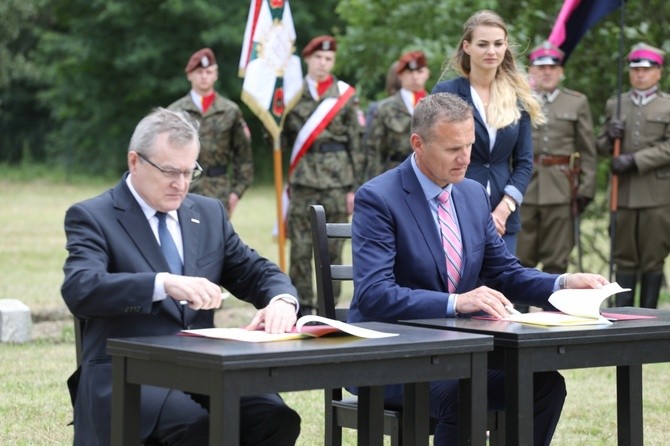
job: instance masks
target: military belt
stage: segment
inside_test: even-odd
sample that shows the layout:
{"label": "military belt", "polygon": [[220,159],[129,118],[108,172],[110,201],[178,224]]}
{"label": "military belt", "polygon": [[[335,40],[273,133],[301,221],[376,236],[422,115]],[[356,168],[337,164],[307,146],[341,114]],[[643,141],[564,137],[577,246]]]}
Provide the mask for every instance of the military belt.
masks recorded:
{"label": "military belt", "polygon": [[227,173],[227,169],[226,166],[213,166],[215,167],[210,167],[204,170],[205,175],[209,177],[215,177],[223,175]]}
{"label": "military belt", "polygon": [[324,141],[322,142],[315,143],[312,150],[316,152],[325,153],[331,152],[346,151],[349,146],[345,143],[338,142],[332,141]]}
{"label": "military belt", "polygon": [[570,156],[546,155],[535,155],[534,160],[535,164],[546,166],[557,165],[565,165],[570,163]]}

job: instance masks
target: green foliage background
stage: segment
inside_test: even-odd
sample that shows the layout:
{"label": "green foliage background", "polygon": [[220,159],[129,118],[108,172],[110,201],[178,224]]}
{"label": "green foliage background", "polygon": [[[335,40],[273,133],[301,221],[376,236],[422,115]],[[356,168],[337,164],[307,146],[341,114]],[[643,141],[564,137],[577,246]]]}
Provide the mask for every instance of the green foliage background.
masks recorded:
{"label": "green foliage background", "polygon": [[[117,177],[125,168],[123,153],[135,123],[154,106],[166,106],[190,88],[181,69],[194,49],[209,45],[217,52],[221,74],[217,89],[239,103],[242,80],[237,77],[237,66],[249,4],[248,0],[5,0],[0,3],[0,161],[12,164],[39,162],[66,166],[69,171]],[[433,73],[429,88],[441,77],[444,59],[451,54],[460,39],[463,21],[476,10],[486,8],[499,12],[509,23],[510,34],[523,63],[528,50],[548,36],[562,2],[546,0],[494,1],[420,0],[292,0],[291,4],[300,50],[312,36],[329,33],[339,37],[337,75],[358,87],[362,107],[382,94],[386,69],[404,50],[421,49],[427,53]],[[617,92],[617,69],[619,38],[619,12],[613,13],[588,32],[566,66],[566,86],[588,94],[598,124],[606,98]],[[670,51],[670,42],[663,31],[670,15],[670,3],[663,0],[628,0],[625,9],[625,49],[642,39]],[[272,176],[270,150],[258,120],[242,105],[252,130],[258,181],[269,182]],[[669,79],[663,79],[663,87],[667,90]]]}

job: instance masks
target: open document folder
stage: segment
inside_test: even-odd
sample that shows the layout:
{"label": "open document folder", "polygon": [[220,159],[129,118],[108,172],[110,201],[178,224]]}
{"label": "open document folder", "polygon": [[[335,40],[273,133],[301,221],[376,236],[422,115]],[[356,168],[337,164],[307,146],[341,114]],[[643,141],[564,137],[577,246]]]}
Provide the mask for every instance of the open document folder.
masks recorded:
{"label": "open document folder", "polygon": [[600,307],[603,301],[612,295],[631,290],[627,288],[623,288],[615,282],[597,289],[565,289],[554,292],[549,298],[549,302],[561,312],[544,311],[510,315],[505,320],[528,324],[544,326],[602,325],[608,325],[612,323],[600,314]]}
{"label": "open document folder", "polygon": [[[342,333],[364,338],[382,338],[386,337],[397,336],[398,334],[382,332],[365,328],[328,318],[316,315],[307,315],[302,317],[297,321],[293,331],[280,334],[267,333],[261,330],[248,330],[244,328],[213,328],[186,330],[182,330],[181,334],[185,335],[207,337],[221,339],[235,340],[247,342],[267,342],[320,337],[333,333]],[[318,325],[310,325],[310,323],[315,323]]]}

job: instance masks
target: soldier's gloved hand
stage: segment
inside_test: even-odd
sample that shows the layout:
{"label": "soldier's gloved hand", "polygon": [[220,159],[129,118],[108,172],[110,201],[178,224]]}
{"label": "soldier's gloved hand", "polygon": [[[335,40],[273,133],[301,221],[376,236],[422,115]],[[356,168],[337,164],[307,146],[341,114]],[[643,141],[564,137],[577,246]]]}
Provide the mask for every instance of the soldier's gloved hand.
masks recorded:
{"label": "soldier's gloved hand", "polygon": [[611,119],[606,128],[606,133],[609,139],[612,140],[619,139],[623,138],[625,126],[624,122],[618,119],[615,118]]}
{"label": "soldier's gloved hand", "polygon": [[611,164],[611,171],[616,174],[619,174],[635,170],[637,168],[633,154],[627,153],[629,154],[623,154],[619,156],[612,159]]}
{"label": "soldier's gloved hand", "polygon": [[575,199],[576,200],[577,210],[578,214],[582,214],[586,208],[592,201],[593,199],[589,197],[581,196],[577,195]]}

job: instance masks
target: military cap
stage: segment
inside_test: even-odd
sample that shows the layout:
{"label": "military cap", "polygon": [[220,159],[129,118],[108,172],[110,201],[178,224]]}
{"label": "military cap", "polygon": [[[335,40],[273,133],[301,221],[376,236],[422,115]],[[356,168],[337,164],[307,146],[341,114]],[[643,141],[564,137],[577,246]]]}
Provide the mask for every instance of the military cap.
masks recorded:
{"label": "military cap", "polygon": [[412,51],[404,53],[398,60],[398,63],[396,67],[396,73],[399,74],[406,70],[414,71],[427,66],[427,62],[425,54],[421,51]]}
{"label": "military cap", "polygon": [[191,55],[191,56],[185,67],[185,71],[187,74],[200,67],[206,68],[212,65],[216,65],[216,59],[213,51],[209,48],[202,48]]}
{"label": "military cap", "polygon": [[320,50],[323,51],[331,51],[335,52],[337,47],[336,41],[334,37],[327,35],[323,35],[314,38],[305,46],[301,53],[303,57],[307,57],[316,51]]}
{"label": "military cap", "polygon": [[629,67],[633,68],[640,67],[659,67],[663,65],[664,59],[664,51],[660,49],[651,46],[644,43],[638,43],[632,47],[632,49],[628,55],[627,58],[629,62]]}
{"label": "military cap", "polygon": [[557,65],[562,65],[564,54],[561,50],[547,41],[532,50],[529,56],[530,65],[536,66]]}

